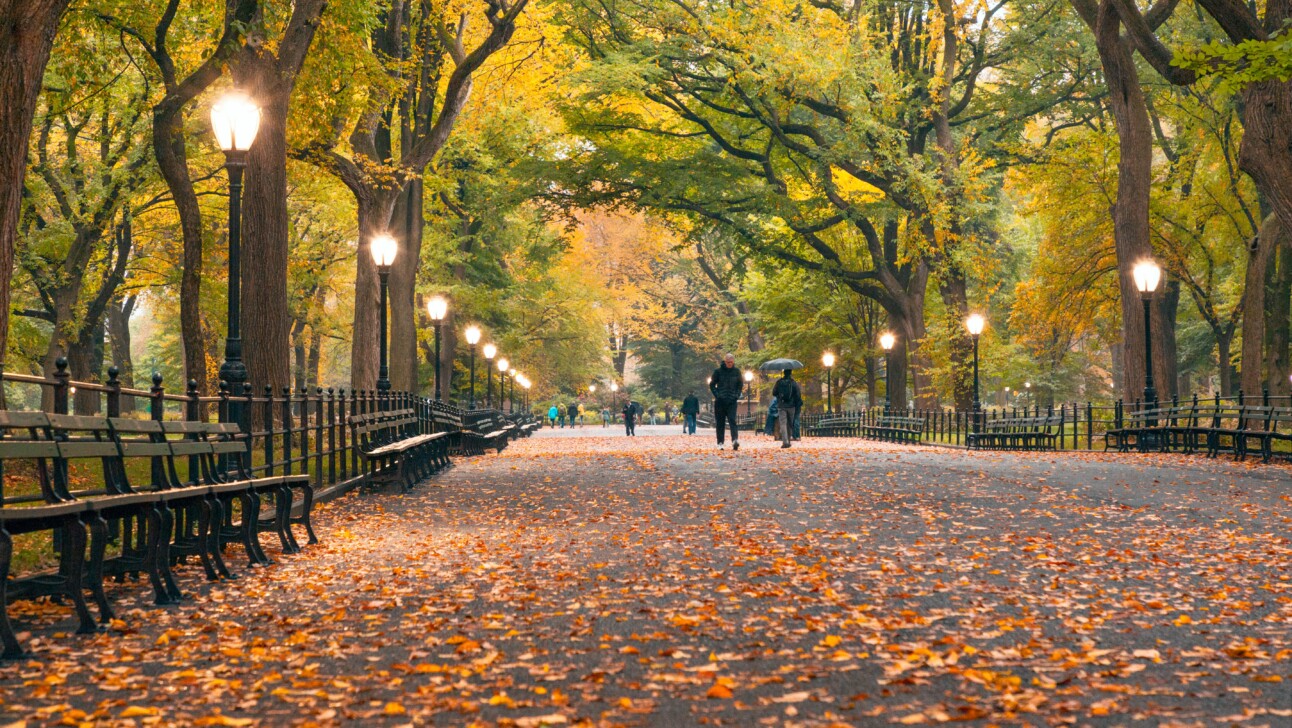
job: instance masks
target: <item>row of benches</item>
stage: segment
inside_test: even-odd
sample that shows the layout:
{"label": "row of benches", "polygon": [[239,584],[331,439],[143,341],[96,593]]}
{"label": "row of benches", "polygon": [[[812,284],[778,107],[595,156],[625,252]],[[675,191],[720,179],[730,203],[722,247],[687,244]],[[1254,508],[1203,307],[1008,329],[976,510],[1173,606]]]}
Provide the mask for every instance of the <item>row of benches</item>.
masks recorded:
{"label": "row of benches", "polygon": [[1191,404],[1173,405],[1137,410],[1126,416],[1121,426],[1110,429],[1105,435],[1105,450],[1112,448],[1124,452],[1134,447],[1141,451],[1155,450],[1194,453],[1204,449],[1208,457],[1217,457],[1220,452],[1232,453],[1238,460],[1258,452],[1266,463],[1272,458],[1274,442],[1292,442],[1292,408],[1263,405],[1238,405],[1216,402],[1195,402]]}
{"label": "row of benches", "polygon": [[921,418],[898,416],[882,416],[871,422],[865,422],[860,417],[824,417],[808,427],[808,435],[824,437],[858,437],[896,443],[919,444],[923,436],[924,422]]}
{"label": "row of benches", "polygon": [[[184,598],[171,569],[173,561],[197,555],[209,580],[232,577],[222,554],[227,543],[241,541],[251,567],[271,563],[258,540],[260,532],[276,531],[286,554],[300,551],[291,526],[303,525],[310,544],[317,542],[310,520],[314,492],[306,475],[252,476],[243,465],[247,448],[237,425],[187,421],[165,421],[0,411],[0,475],[7,473],[36,486],[17,493],[6,493],[0,477],[0,607],[0,639],[5,659],[22,655],[22,648],[7,617],[7,604],[11,599],[58,595],[72,601],[79,621],[78,632],[91,633],[114,617],[103,587],[106,576],[148,575],[156,604],[170,604]],[[14,535],[53,532],[60,560],[56,571],[10,580]],[[87,606],[84,592],[88,589],[100,612],[97,624]],[[73,486],[81,481],[96,484],[88,489]],[[271,510],[261,513],[265,500],[273,502]],[[234,521],[235,503],[241,515]]]}

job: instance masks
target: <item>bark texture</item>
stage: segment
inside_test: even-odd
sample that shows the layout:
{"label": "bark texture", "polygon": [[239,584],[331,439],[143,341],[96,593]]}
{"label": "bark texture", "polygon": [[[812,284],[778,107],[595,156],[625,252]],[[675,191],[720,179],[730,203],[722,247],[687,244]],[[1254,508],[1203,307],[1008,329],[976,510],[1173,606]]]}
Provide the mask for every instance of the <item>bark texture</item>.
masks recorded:
{"label": "bark texture", "polygon": [[[68,5],[68,0],[0,0],[0,97],[3,101],[0,105],[0,314],[0,371],[3,371],[9,326],[12,272],[30,134],[37,101],[41,90],[43,76],[59,21]],[[4,404],[0,391],[0,407]]]}

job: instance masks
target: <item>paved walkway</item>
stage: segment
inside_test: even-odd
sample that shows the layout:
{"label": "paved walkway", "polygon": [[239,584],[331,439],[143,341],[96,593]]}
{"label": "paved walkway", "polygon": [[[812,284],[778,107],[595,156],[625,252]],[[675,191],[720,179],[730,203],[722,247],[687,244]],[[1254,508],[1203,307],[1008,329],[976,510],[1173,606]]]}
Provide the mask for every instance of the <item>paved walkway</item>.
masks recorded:
{"label": "paved walkway", "polygon": [[53,636],[49,622],[70,626],[64,607],[44,607],[19,619],[41,636],[30,661],[0,665],[0,722],[95,718],[176,724],[401,724],[856,725],[916,724],[959,720],[1036,725],[1292,725],[1292,470],[1170,456],[969,453],[826,439],[783,452],[765,438],[749,438],[739,453],[715,451],[710,437],[574,437],[557,432],[518,443],[501,455],[464,460],[414,493],[350,496],[324,506],[317,521],[324,543],[232,583],[204,586],[192,566],[182,576],[194,599],[176,609],[146,607],[141,585],[113,587],[123,618],[115,633],[93,637]]}

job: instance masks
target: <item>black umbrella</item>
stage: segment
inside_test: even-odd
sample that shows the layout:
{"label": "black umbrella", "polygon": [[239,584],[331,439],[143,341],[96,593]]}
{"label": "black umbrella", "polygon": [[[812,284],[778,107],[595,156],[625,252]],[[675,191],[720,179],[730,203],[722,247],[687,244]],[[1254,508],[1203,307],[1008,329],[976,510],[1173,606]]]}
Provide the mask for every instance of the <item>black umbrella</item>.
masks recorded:
{"label": "black umbrella", "polygon": [[787,370],[785,369],[795,370],[804,368],[804,366],[800,361],[793,359],[779,358],[765,362],[759,367],[761,371],[768,372],[777,372]]}

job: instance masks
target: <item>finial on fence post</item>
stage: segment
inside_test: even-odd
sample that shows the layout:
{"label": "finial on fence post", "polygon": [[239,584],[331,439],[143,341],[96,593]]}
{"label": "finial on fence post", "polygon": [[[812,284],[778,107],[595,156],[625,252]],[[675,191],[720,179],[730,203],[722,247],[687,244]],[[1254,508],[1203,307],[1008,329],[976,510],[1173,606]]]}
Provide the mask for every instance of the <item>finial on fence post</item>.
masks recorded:
{"label": "finial on fence post", "polygon": [[158,421],[164,419],[164,398],[163,377],[161,373],[154,371],[151,377],[152,385],[150,392],[150,411],[151,419]]}
{"label": "finial on fence post", "polygon": [[187,385],[186,395],[188,399],[186,406],[186,418],[191,421],[199,421],[203,418],[201,416],[198,384],[196,379],[189,379]]}
{"label": "finial on fence post", "polygon": [[70,384],[70,375],[67,371],[68,363],[67,358],[59,356],[55,361],[55,370],[52,375],[55,383],[53,387],[53,411],[57,414],[69,414],[68,399]]}
{"label": "finial on fence post", "polygon": [[108,378],[106,384],[107,391],[106,396],[106,408],[108,417],[119,417],[121,413],[120,402],[120,393],[121,385],[119,379],[120,372],[118,366],[112,365],[107,370]]}

